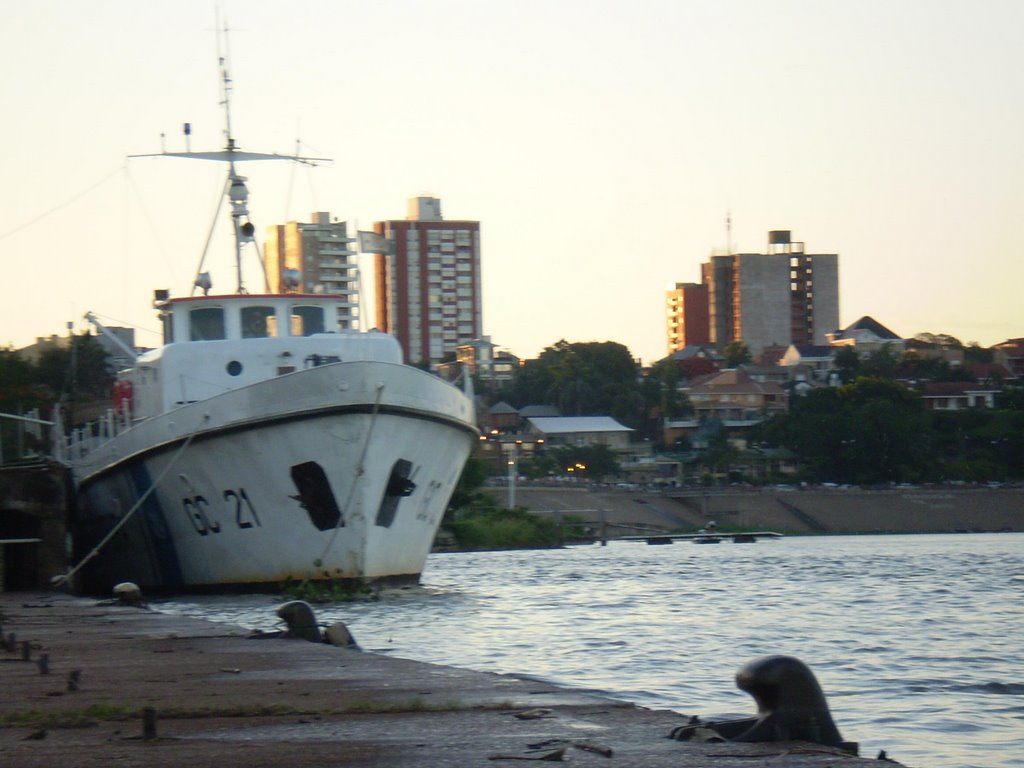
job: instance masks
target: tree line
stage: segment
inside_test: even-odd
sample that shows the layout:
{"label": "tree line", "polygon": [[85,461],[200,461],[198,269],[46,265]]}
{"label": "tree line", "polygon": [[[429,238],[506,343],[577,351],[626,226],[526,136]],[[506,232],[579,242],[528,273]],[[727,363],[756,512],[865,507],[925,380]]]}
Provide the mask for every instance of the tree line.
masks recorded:
{"label": "tree line", "polygon": [[[64,409],[68,426],[74,423],[75,408],[86,403],[110,398],[114,376],[108,355],[95,338],[86,332],[72,337],[66,346],[52,346],[42,351],[36,359],[30,359],[10,348],[0,348],[0,413],[20,415],[37,410],[42,419],[49,419],[55,407],[59,405]],[[18,432],[18,424],[3,418],[0,422],[0,435],[6,458],[13,450]]]}
{"label": "tree line", "polygon": [[[786,449],[800,468],[800,477],[806,481],[867,484],[937,480],[998,480],[1024,477],[1024,387],[1005,383],[993,409],[928,411],[920,394],[902,381],[969,381],[974,379],[968,366],[956,366],[943,359],[919,353],[921,349],[962,349],[965,363],[991,363],[992,352],[973,343],[965,346],[948,334],[917,334],[910,352],[901,354],[885,347],[865,355],[848,346],[836,352],[835,368],[842,386],[818,388],[791,398],[789,411],[769,418],[747,436],[749,444]],[[515,380],[496,395],[518,408],[540,404],[553,405],[566,416],[609,415],[661,448],[686,450],[704,464],[721,469],[742,462],[744,457],[728,442],[726,433],[713,430],[710,438],[695,451],[686,441],[676,446],[661,446],[663,420],[692,414],[692,406],[680,388],[689,379],[715,370],[707,361],[674,361],[670,356],[654,364],[644,375],[626,347],[614,342],[571,343],[563,339],[544,349],[537,359],[526,361]],[[751,362],[749,351],[740,341],[729,345],[727,365]],[[560,456],[548,462],[536,461],[537,468],[551,471],[570,458]]]}

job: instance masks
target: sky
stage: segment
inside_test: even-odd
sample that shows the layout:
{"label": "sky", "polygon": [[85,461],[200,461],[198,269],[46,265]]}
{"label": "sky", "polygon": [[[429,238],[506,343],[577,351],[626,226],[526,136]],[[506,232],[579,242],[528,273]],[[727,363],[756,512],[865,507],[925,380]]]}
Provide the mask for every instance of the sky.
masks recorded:
{"label": "sky", "polygon": [[[183,150],[182,123],[192,123],[192,150],[223,147],[216,21],[229,26],[233,134],[242,149],[332,157],[331,167],[307,168],[284,163],[247,163],[251,213],[257,230],[323,210],[368,230],[374,221],[405,218],[406,198],[425,193],[441,198],[444,218],[481,221],[484,334],[519,357],[533,357],[554,342],[618,341],[648,364],[666,355],[665,292],[676,282],[700,282],[700,265],[715,251],[765,252],[768,230],[787,229],[813,253],[839,253],[841,326],[868,314],[905,338],[920,332],[946,333],[987,346],[1024,333],[1024,67],[1020,67],[1021,0],[373,0],[153,0],[0,0],[0,180],[0,251],[7,277],[0,281],[0,345],[24,346],[39,336],[85,330],[84,313],[92,310],[108,324],[138,326],[137,343],[157,345],[152,290],[188,295],[212,222],[225,171],[218,164],[160,158],[125,160],[130,154]],[[234,289],[222,212],[206,264],[218,293]],[[248,285],[259,288],[258,266],[249,265]]]}

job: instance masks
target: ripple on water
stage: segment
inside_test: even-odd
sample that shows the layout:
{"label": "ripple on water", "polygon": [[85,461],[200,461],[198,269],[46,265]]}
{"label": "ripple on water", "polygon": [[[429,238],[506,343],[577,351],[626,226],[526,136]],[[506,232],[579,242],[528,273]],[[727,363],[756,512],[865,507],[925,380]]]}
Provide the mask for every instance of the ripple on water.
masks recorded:
{"label": "ripple on water", "polygon": [[[1024,576],[1024,534],[991,536],[886,536],[793,538],[746,547],[647,546],[612,542],[609,546],[556,551],[431,555],[420,589],[382,592],[379,602],[316,607],[321,622],[346,621],[364,648],[435,662],[521,675],[526,669],[550,682],[609,694],[647,706],[706,716],[725,713],[749,716],[756,709],[752,698],[734,686],[736,669],[758,656],[784,652],[806,661],[820,681],[844,738],[859,741],[865,756],[883,749],[905,764],[942,768],[1024,768],[1018,752],[1024,690],[1018,671],[1024,667],[1024,613],[1019,609]],[[273,597],[236,596],[165,602],[161,608],[264,629],[277,627]]]}

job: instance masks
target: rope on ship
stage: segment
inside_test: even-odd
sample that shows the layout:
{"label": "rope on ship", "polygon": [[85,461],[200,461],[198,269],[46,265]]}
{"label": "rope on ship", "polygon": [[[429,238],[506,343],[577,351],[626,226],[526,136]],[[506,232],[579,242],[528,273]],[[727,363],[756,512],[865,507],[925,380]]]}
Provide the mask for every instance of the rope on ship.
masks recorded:
{"label": "rope on ship", "polygon": [[[83,567],[100,552],[103,547],[110,541],[141,507],[167,474],[175,465],[184,453],[198,432],[198,427],[185,440],[170,461],[146,490],[129,510],[97,545],[67,573],[55,577],[51,580],[54,586],[61,586],[70,581],[77,573]],[[209,419],[209,415],[204,413],[204,421]]]}
{"label": "rope on ship", "polygon": [[320,556],[313,561],[315,567],[321,567],[326,556],[334,544],[338,531],[344,524],[344,511],[349,510],[349,505],[354,495],[359,482],[365,473],[364,463],[379,411],[382,394],[385,387],[385,382],[378,382],[376,386],[376,395],[370,421],[355,470],[353,480],[342,508],[343,512],[333,530],[330,538]]}

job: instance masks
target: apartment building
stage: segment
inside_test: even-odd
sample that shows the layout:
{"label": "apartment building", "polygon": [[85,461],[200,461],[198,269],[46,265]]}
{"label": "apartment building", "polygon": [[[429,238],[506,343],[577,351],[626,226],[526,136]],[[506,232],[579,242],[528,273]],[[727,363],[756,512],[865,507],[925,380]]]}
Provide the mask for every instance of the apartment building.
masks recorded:
{"label": "apartment building", "polygon": [[709,323],[708,298],[708,285],[693,283],[676,283],[674,287],[666,292],[666,326],[669,355],[690,346],[707,345],[711,342]]}
{"label": "apartment building", "polygon": [[733,340],[742,341],[756,357],[767,347],[795,345],[824,345],[828,343],[827,334],[836,330],[839,322],[838,277],[838,254],[806,254],[804,243],[791,240],[791,231],[778,230],[769,232],[767,253],[741,253],[711,257],[702,267],[702,283],[707,287],[710,340],[720,349]]}
{"label": "apartment building", "polygon": [[459,347],[482,337],[482,301],[480,255],[480,224],[476,221],[443,219],[440,199],[427,196],[410,198],[406,220],[377,221],[373,230],[386,240],[388,253],[377,254],[374,280],[376,327],[397,337],[402,347],[406,361],[412,363],[428,363],[433,369]]}
{"label": "apartment building", "polygon": [[263,259],[267,275],[268,289],[273,293],[323,293],[345,297],[349,311],[349,318],[342,321],[342,330],[357,328],[359,319],[359,281],[357,256],[353,246],[356,240],[349,234],[346,222],[332,221],[329,212],[314,212],[309,223],[293,221],[268,227]]}

